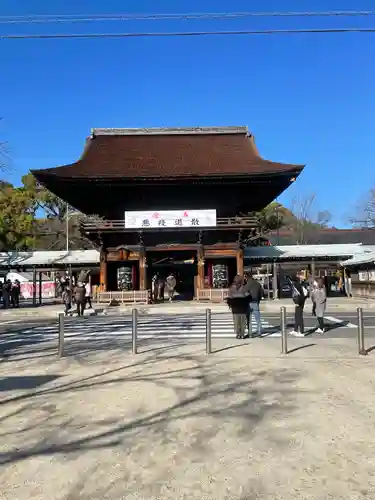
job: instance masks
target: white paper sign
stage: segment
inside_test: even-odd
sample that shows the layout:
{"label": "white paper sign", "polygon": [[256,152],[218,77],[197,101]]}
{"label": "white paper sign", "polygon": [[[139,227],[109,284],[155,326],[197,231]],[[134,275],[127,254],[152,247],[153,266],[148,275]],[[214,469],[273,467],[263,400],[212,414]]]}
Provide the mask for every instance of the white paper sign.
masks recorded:
{"label": "white paper sign", "polygon": [[125,227],[130,229],[167,228],[190,227],[216,227],[216,210],[163,210],[157,211],[141,211],[125,212]]}

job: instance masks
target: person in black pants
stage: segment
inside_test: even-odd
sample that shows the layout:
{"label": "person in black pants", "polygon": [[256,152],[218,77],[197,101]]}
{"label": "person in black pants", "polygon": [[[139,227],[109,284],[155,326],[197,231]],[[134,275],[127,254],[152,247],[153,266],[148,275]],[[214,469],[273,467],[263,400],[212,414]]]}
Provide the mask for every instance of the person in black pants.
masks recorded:
{"label": "person in black pants", "polygon": [[304,322],[303,315],[304,307],[308,293],[307,289],[302,283],[300,278],[297,274],[296,279],[292,281],[292,295],[293,301],[295,305],[295,320],[294,329],[290,334],[297,337],[304,337]]}
{"label": "person in black pants", "polygon": [[247,325],[248,329],[249,337],[252,337],[252,327],[251,316],[253,315],[256,322],[257,328],[257,333],[260,337],[262,332],[262,327],[260,311],[260,302],[263,297],[263,289],[259,282],[253,278],[252,274],[248,273],[246,277],[246,281],[244,285],[244,290],[247,296],[249,296],[249,308],[247,312]]}
{"label": "person in black pants", "polygon": [[234,331],[237,339],[241,339],[245,338],[245,333],[247,321],[247,315],[249,307],[250,296],[244,288],[244,281],[241,275],[237,275],[234,279],[232,284],[229,289],[227,301],[228,305],[231,310],[233,315]]}
{"label": "person in black pants", "polygon": [[77,308],[77,315],[82,317],[84,313],[86,300],[85,299],[86,291],[85,286],[83,283],[79,282],[75,288],[74,291],[74,295]]}

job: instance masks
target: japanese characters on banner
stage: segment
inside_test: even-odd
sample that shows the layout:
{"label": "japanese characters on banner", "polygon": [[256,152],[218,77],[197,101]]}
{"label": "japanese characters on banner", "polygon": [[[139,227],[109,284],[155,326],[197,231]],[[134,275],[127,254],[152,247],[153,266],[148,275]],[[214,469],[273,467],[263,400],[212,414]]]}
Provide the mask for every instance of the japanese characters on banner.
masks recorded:
{"label": "japanese characters on banner", "polygon": [[125,212],[125,227],[132,229],[162,228],[195,227],[216,227],[216,210],[162,210],[160,211],[139,211]]}
{"label": "japanese characters on banner", "polygon": [[[55,289],[56,287],[55,282],[42,282],[42,298],[55,298]],[[22,282],[21,285],[21,296],[25,299],[31,299],[33,296],[33,282]],[[39,297],[39,282],[36,285],[36,296]]]}

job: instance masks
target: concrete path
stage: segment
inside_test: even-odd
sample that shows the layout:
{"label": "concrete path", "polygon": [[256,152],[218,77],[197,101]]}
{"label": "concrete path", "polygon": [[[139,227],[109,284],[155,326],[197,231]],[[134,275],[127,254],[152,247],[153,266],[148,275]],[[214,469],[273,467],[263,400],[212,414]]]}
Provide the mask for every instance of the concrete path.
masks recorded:
{"label": "concrete path", "polygon": [[[88,351],[109,351],[119,348],[126,348],[132,343],[132,318],[130,314],[111,316],[98,316],[87,318],[66,318],[64,322],[65,352],[67,356],[78,356]],[[7,358],[31,353],[43,349],[47,352],[56,352],[59,332],[57,319],[24,318],[16,320],[0,323],[0,358]],[[164,314],[140,315],[138,322],[137,337],[140,345],[157,346],[161,341],[178,342],[197,340],[204,345],[206,334],[206,315],[201,311],[194,314]],[[356,351],[358,324],[357,313],[328,311],[325,320],[326,331],[323,335],[317,332],[317,320],[311,314],[311,310],[306,309],[305,318],[305,338],[313,343],[331,339],[350,339],[353,351]],[[236,345],[233,330],[233,319],[230,312],[217,312],[213,309],[211,327],[213,346],[218,339],[226,339]],[[267,342],[272,338],[281,338],[280,313],[262,312],[262,341]],[[372,349],[375,345],[375,314],[370,310],[365,310],[364,317],[365,349]],[[294,318],[291,311],[287,315],[287,330],[290,334],[294,325]],[[255,320],[252,316],[252,330],[257,336]],[[249,339],[246,343],[252,343],[254,339]]]}
{"label": "concrete path", "polygon": [[[375,424],[374,357],[354,357],[351,342],[340,339],[294,351],[285,358],[279,355],[279,340],[259,340],[251,345],[228,346],[227,341],[217,340],[216,353],[211,356],[202,356],[202,343],[175,346],[162,344],[134,357],[126,350],[89,353],[59,361],[41,352],[0,363],[2,374],[0,381],[0,466],[1,500],[151,500],[229,500],[267,499],[272,500],[375,499]],[[300,340],[292,339],[289,347],[301,346]]]}
{"label": "concrete path", "polygon": [[[145,305],[138,305],[130,304],[126,306],[115,306],[111,307],[106,304],[93,304],[99,314],[104,312],[109,315],[128,314],[136,306],[141,315],[178,314],[176,313],[191,314],[202,312],[208,307],[217,312],[227,312],[228,310],[226,303],[213,304],[193,301],[195,302],[181,302]],[[58,314],[62,312],[64,308],[62,304],[48,304],[36,307],[23,307],[19,309],[0,309],[0,322],[11,322],[26,318],[56,318]],[[375,310],[375,300],[358,299],[352,298],[342,297],[340,298],[331,298],[328,302],[328,309],[331,311],[355,312],[357,307],[362,307],[366,310]],[[279,313],[282,306],[286,307],[287,311],[294,311],[294,305],[291,299],[281,299],[279,300],[266,300],[262,301],[261,306],[262,311],[272,313]]]}

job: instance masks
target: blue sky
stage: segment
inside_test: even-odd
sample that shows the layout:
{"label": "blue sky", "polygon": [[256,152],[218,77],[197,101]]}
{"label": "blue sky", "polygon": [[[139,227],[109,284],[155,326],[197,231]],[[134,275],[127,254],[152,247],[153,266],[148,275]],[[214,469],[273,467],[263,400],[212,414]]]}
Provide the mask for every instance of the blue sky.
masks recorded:
{"label": "blue sky", "polygon": [[[247,125],[254,135],[261,155],[270,160],[308,164],[305,173],[279,200],[289,206],[295,196],[303,197],[313,192],[317,195],[317,210],[331,210],[336,225],[343,226],[371,187],[375,187],[374,95],[375,81],[373,66],[375,34],[314,35],[112,39],[82,40],[0,40],[1,63],[0,138],[9,141],[14,170],[5,175],[7,179],[16,183],[29,169],[51,167],[77,160],[91,127],[133,127]],[[260,1],[238,0],[125,0],[53,0],[0,0],[0,15],[223,12],[262,11],[370,10],[374,8],[374,0],[264,0]],[[0,25],[0,34],[11,33],[125,32],[264,29],[271,28],[375,26],[375,17],[368,19],[258,19],[233,20],[108,22],[65,25]]]}

